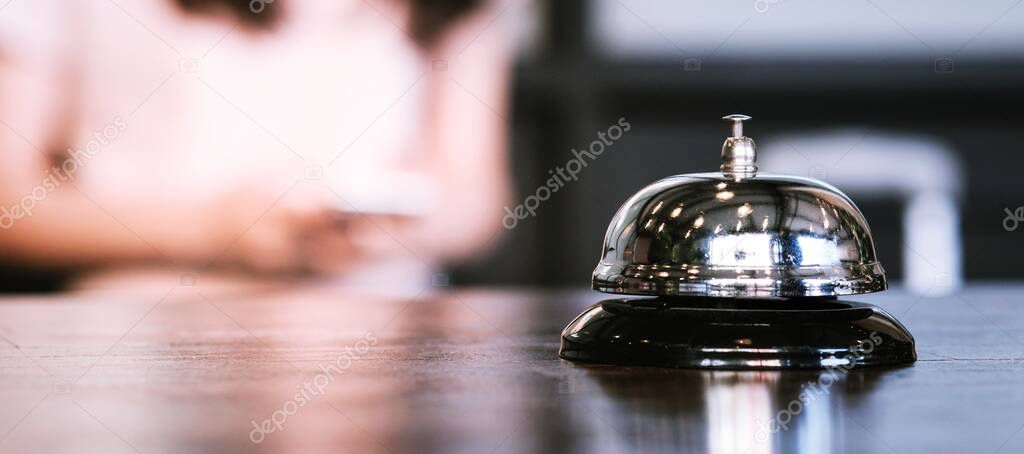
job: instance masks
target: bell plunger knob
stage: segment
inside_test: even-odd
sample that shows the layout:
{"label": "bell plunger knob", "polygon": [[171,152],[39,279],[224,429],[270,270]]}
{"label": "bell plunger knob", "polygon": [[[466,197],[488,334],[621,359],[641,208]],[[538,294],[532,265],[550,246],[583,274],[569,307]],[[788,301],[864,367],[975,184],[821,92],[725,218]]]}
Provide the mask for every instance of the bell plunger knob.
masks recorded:
{"label": "bell plunger knob", "polygon": [[721,171],[724,175],[737,181],[755,176],[758,169],[756,163],[756,147],[753,139],[743,135],[743,121],[750,120],[750,116],[739,114],[732,114],[723,117],[724,120],[732,122],[732,136],[727,138],[723,145],[721,154],[722,158]]}

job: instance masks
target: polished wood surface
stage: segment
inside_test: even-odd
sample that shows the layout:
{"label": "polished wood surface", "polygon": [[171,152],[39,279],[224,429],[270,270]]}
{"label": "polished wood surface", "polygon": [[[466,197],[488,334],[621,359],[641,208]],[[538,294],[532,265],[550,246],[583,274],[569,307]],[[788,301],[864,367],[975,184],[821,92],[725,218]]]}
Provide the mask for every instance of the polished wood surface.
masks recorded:
{"label": "polished wood surface", "polygon": [[910,368],[857,370],[828,379],[818,372],[714,372],[576,365],[556,358],[560,329],[586,306],[603,298],[598,293],[430,289],[405,296],[375,296],[323,286],[216,288],[171,278],[159,285],[43,296],[0,297],[0,452],[495,452],[713,452],[1024,453],[1024,286],[996,285],[974,286],[943,298],[919,298],[895,291],[855,299],[884,307],[903,321],[917,338],[920,360]]}

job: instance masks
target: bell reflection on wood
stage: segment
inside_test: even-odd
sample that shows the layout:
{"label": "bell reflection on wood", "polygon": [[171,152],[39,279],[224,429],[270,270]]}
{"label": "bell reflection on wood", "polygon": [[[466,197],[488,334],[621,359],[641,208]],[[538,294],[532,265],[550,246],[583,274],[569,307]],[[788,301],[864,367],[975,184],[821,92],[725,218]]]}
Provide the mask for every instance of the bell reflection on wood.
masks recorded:
{"label": "bell reflection on wood", "polygon": [[[837,188],[813,179],[781,175],[757,174],[755,142],[742,134],[745,115],[729,115],[734,134],[723,143],[721,172],[671,176],[649,185],[627,200],[614,216],[605,237],[602,257],[593,274],[593,288],[606,293],[654,296],[658,299],[614,299],[597,304],[579,317],[563,331],[561,355],[565,359],[595,362],[705,368],[819,368],[837,364],[874,365],[909,363],[916,359],[913,337],[900,323],[882,310],[869,305],[837,301],[837,297],[883,291],[887,286],[885,273],[876,255],[868,224],[856,205]],[[858,348],[876,336],[884,341],[867,352]]]}
{"label": "bell reflection on wood", "polygon": [[687,452],[711,452],[768,453],[805,452],[811,453],[834,452],[843,440],[862,435],[863,428],[842,413],[850,401],[871,390],[886,371],[856,371],[846,374],[829,371],[808,371],[784,372],[790,375],[783,379],[781,371],[678,371],[667,373],[653,369],[624,373],[615,369],[586,367],[584,376],[602,391],[601,396],[579,395],[578,406],[589,410],[580,413],[584,423],[593,427],[590,433],[604,433],[615,427],[613,436],[595,438],[594,450],[655,451],[658,446],[676,446]]}

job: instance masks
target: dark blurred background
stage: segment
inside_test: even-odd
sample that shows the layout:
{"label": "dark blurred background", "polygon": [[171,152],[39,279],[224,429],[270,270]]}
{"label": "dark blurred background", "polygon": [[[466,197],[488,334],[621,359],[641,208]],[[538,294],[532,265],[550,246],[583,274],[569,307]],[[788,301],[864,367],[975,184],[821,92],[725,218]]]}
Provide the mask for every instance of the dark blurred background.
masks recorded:
{"label": "dark blurred background", "polygon": [[[952,221],[963,255],[956,280],[1021,278],[1024,227],[1012,232],[1003,227],[1008,212],[1024,204],[1024,180],[1019,176],[1024,160],[1019,144],[1024,67],[1024,8],[1016,7],[1021,1],[929,2],[859,1],[855,2],[751,1],[719,3],[660,1],[640,2],[562,0],[538,3],[539,24],[535,40],[524,50],[515,70],[511,143],[518,204],[548,178],[548,172],[572,158],[571,148],[583,148],[620,117],[629,119],[633,129],[580,173],[580,177],[540,206],[536,216],[520,222],[490,254],[454,270],[454,281],[461,284],[519,284],[549,286],[580,286],[588,283],[608,221],[624,199],[648,183],[672,174],[717,171],[721,142],[728,132],[720,117],[737,111],[753,116],[745,131],[762,145],[760,159],[768,159],[763,143],[779,136],[793,137],[841,128],[856,128],[869,143],[879,134],[923,138],[949,154],[938,161],[954,164],[964,178],[962,190],[949,193],[960,216]],[[840,181],[830,181],[851,195],[865,214],[873,230],[880,259],[895,281],[904,278],[907,196],[847,187]],[[837,164],[808,165],[794,173],[830,180],[828,174],[870,174],[875,166],[854,141]],[[909,154],[898,144],[882,148],[891,167],[920,179],[948,178],[917,164],[920,154]],[[813,162],[818,150],[806,148],[799,153]],[[929,248],[950,248],[940,241]]]}

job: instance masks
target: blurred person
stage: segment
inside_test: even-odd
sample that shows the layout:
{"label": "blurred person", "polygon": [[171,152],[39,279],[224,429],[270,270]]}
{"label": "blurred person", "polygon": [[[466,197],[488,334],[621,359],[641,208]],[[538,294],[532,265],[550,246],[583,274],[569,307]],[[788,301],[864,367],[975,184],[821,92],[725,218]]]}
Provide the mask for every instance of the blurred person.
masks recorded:
{"label": "blurred person", "polygon": [[288,276],[301,272],[352,278],[360,273],[393,283],[444,261],[468,258],[501,231],[501,207],[508,195],[503,123],[509,55],[508,40],[495,20],[501,6],[474,0],[166,0],[86,2],[46,1],[10,2],[0,13],[0,260],[9,270],[35,269],[89,271],[117,266],[172,265],[177,269],[234,269]]}

